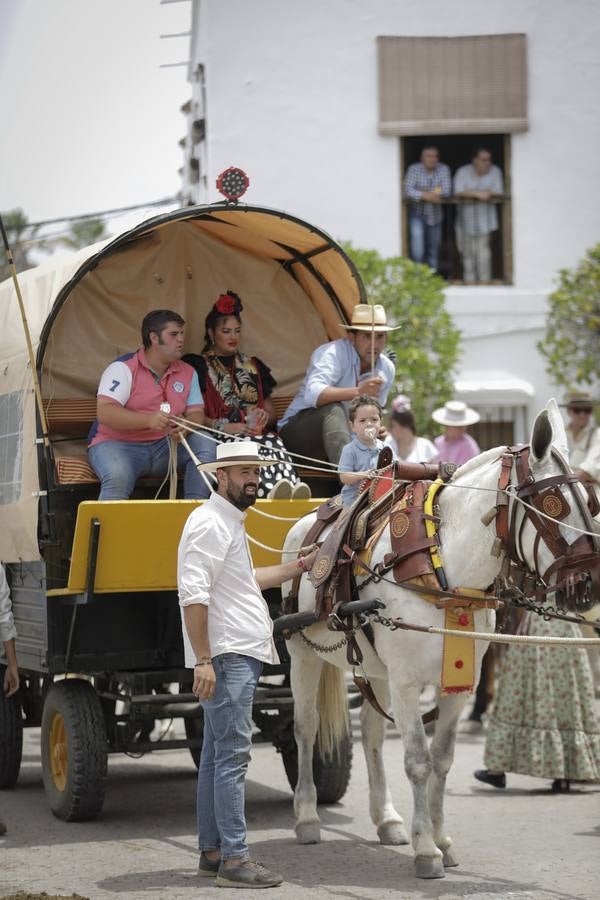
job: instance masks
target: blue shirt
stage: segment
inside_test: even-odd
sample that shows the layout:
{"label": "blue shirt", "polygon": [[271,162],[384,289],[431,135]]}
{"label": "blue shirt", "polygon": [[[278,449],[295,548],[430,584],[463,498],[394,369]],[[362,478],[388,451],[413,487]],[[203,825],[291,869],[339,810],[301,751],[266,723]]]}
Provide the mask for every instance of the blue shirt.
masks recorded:
{"label": "blue shirt", "polygon": [[[280,430],[293,416],[303,410],[316,407],[319,396],[327,387],[355,387],[359,379],[361,362],[352,342],[346,337],[319,346],[313,353],[304,379],[292,402],[277,425]],[[380,354],[375,363],[375,374],[382,378],[383,383],[378,398],[379,402],[384,406],[394,380],[395,368],[392,362],[387,356]]]}
{"label": "blue shirt", "polygon": [[[355,435],[351,441],[343,448],[338,465],[338,472],[356,472],[369,471],[376,468],[379,454],[384,445],[381,440],[376,439],[374,447],[370,447],[365,444]],[[360,482],[353,484],[343,484],[341,493],[344,506],[350,506],[356,499],[359,492]]]}
{"label": "blue shirt", "polygon": [[452,183],[450,170],[448,166],[441,162],[432,170],[427,169],[422,162],[410,165],[405,176],[404,187],[405,198],[412,201],[411,213],[419,216],[429,225],[439,224],[443,217],[443,207],[439,204],[421,200],[421,196],[424,191],[429,192],[439,187],[440,198],[449,198],[452,193]]}

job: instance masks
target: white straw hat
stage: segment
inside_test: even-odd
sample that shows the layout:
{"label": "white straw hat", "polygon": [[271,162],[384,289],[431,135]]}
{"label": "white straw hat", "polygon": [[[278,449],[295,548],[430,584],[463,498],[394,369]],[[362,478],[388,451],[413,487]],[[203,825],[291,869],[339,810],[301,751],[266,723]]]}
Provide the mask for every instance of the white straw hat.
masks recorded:
{"label": "white straw hat", "polygon": [[436,422],[443,425],[462,427],[474,424],[479,421],[480,415],[474,410],[470,408],[462,401],[449,401],[442,407],[435,410],[432,415],[432,419]]}
{"label": "white straw hat", "polygon": [[377,304],[372,307],[370,304],[362,303],[357,305],[353,308],[351,320],[350,324],[340,323],[347,330],[369,332],[387,332],[400,329],[400,326],[393,327],[387,325],[386,313],[383,306]]}
{"label": "white straw hat", "polygon": [[280,462],[280,460],[261,457],[259,453],[259,445],[251,441],[237,441],[218,444],[216,451],[216,457],[215,461],[197,466],[198,471],[211,472],[224,467],[251,465],[260,466],[268,466]]}

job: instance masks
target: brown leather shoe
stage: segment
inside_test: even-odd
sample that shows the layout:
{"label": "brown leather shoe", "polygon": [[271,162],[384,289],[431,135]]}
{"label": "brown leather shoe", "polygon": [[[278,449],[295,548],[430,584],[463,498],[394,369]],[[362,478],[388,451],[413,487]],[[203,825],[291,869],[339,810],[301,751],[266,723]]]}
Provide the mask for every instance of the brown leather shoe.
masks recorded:
{"label": "brown leather shoe", "polygon": [[282,876],[269,870],[264,866],[250,858],[240,859],[237,865],[225,866],[221,864],[216,880],[216,885],[220,887],[255,889],[274,887],[279,885],[284,881]]}

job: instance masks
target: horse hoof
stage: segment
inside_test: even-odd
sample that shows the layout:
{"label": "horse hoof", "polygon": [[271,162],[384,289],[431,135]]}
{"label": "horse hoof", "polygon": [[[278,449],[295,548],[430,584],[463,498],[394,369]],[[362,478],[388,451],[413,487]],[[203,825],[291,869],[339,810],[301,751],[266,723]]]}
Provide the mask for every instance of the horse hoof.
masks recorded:
{"label": "horse hoof", "polygon": [[417,878],[430,879],[446,877],[442,857],[418,856],[415,859],[415,873]]}
{"label": "horse hoof", "polygon": [[320,823],[318,822],[312,822],[300,823],[296,825],[295,830],[297,841],[301,844],[315,844],[320,842]]}
{"label": "horse hoof", "polygon": [[451,847],[449,847],[443,851],[443,866],[446,868],[455,867],[459,865],[459,863]]}
{"label": "horse hoof", "polygon": [[404,824],[397,822],[386,822],[378,826],[377,832],[380,843],[384,845],[405,845],[411,843],[405,829]]}

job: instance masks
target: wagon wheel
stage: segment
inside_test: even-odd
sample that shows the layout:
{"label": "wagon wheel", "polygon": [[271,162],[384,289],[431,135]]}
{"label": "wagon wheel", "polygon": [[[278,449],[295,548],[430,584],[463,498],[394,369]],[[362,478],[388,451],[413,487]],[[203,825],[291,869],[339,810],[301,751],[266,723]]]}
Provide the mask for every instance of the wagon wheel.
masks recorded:
{"label": "wagon wheel", "polygon": [[5,668],[0,666],[0,788],[12,788],[17,781],[21,765],[23,733],[23,729],[21,705],[17,695],[7,699],[2,688]]}
{"label": "wagon wheel", "polygon": [[87,680],[69,679],[53,684],[48,693],[43,710],[41,732],[41,752],[44,785],[49,805],[55,815],[66,821],[82,821],[96,818],[102,809],[107,771],[107,740],[105,724],[100,700],[93,686]]}
{"label": "wagon wheel", "polygon": [[[313,754],[313,774],[317,797],[317,804],[331,804],[339,801],[344,795],[348,786],[351,772],[353,748],[351,734],[346,734],[341,740],[334,754],[330,757],[321,756],[316,742]],[[285,770],[291,789],[295,790],[298,778],[298,760],[297,747],[292,735],[290,739],[282,743],[281,750]]]}

